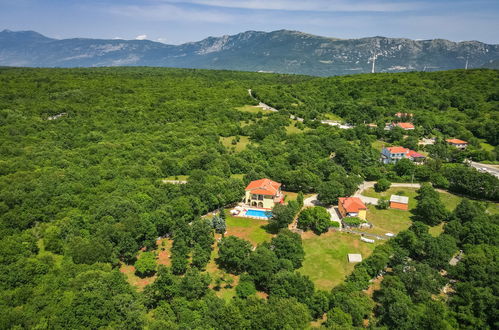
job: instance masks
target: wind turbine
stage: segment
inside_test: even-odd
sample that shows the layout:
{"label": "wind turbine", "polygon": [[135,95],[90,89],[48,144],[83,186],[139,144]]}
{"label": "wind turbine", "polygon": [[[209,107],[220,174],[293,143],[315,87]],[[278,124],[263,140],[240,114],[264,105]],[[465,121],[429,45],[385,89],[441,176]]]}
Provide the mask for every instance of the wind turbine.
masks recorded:
{"label": "wind turbine", "polygon": [[369,61],[372,61],[372,66],[371,73],[375,73],[375,63],[378,56],[383,55],[380,53],[378,53],[374,51],[372,51],[372,57],[369,58]]}

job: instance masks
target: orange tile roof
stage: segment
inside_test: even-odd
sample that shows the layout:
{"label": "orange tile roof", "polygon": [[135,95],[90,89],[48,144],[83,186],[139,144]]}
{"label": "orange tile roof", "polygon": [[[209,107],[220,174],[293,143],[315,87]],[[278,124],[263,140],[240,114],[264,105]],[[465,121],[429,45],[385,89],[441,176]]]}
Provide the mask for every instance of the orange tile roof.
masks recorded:
{"label": "orange tile roof", "polygon": [[390,153],[404,153],[404,154],[409,152],[409,149],[403,147],[397,146],[393,146],[395,147],[387,147],[386,149],[390,151]]}
{"label": "orange tile roof", "polygon": [[408,155],[409,156],[415,158],[425,158],[425,156],[412,150],[409,150]]}
{"label": "orange tile roof", "polygon": [[402,123],[397,123],[396,125],[401,128],[406,129],[414,129],[414,125],[411,123],[404,123],[400,122]]}
{"label": "orange tile roof", "polygon": [[338,200],[343,206],[347,213],[358,213],[360,209],[361,210],[366,210],[367,208],[364,204],[360,199],[361,198],[353,197],[340,197]]}
{"label": "orange tile roof", "polygon": [[468,144],[468,142],[458,139],[447,139],[446,141],[453,144]]}
{"label": "orange tile roof", "polygon": [[271,180],[266,178],[258,180],[256,180],[249,183],[245,190],[250,192],[254,194],[268,195],[272,195],[273,196],[277,194],[281,185],[280,183]]}

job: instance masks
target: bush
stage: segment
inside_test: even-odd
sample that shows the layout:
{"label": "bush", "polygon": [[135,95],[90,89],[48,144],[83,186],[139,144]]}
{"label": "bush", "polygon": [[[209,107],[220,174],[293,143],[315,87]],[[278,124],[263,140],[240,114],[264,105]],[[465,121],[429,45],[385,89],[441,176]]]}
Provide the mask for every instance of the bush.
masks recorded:
{"label": "bush", "polygon": [[153,275],[156,271],[156,258],[153,252],[144,252],[136,262],[135,265],[136,274],[142,277],[149,276]]}
{"label": "bush", "polygon": [[256,290],[255,285],[252,279],[249,275],[243,274],[240,279],[239,283],[236,287],[236,293],[239,298],[246,298],[256,293]]}
{"label": "bush", "polygon": [[380,179],[374,186],[374,190],[377,192],[383,192],[389,189],[391,185],[390,181],[389,181],[386,179]]}
{"label": "bush", "polygon": [[376,207],[376,208],[381,210],[385,209],[389,209],[388,208],[390,204],[389,200],[385,198],[380,198]]}
{"label": "bush", "polygon": [[366,221],[359,219],[361,218],[355,217],[346,217],[342,220],[345,225],[351,227],[357,227],[362,223]]}
{"label": "bush", "polygon": [[330,225],[330,227],[338,228],[340,227],[340,223],[335,221],[332,221]]}
{"label": "bush", "polygon": [[300,214],[298,220],[298,228],[305,230],[311,229],[317,234],[327,232],[331,224],[330,215],[328,211],[323,207],[314,207],[303,210]]}
{"label": "bush", "polygon": [[237,274],[242,272],[246,269],[247,265],[247,261],[251,253],[252,246],[251,243],[243,239],[234,236],[230,236],[222,239],[222,240],[219,244],[219,256],[216,261],[219,266],[225,270],[230,273]]}

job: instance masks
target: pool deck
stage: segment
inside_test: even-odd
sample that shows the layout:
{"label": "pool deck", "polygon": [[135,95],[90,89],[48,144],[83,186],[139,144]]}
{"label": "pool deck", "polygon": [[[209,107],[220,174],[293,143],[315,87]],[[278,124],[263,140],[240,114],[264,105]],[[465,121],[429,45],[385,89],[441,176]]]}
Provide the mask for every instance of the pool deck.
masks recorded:
{"label": "pool deck", "polygon": [[251,210],[263,212],[271,212],[271,209],[258,208],[254,207],[250,207],[246,205],[239,206],[233,209],[234,210],[240,212],[237,214],[233,214],[231,215],[235,217],[248,218],[259,220],[268,220],[271,218],[269,217],[260,217],[256,216],[246,215],[246,212]]}

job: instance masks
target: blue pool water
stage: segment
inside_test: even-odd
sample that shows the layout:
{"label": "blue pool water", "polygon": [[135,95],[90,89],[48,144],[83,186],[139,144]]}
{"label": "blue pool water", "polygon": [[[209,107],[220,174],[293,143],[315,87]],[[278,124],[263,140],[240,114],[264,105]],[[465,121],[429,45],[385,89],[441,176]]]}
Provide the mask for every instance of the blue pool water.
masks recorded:
{"label": "blue pool water", "polygon": [[245,214],[246,216],[257,217],[268,219],[272,216],[272,213],[269,211],[267,211],[250,209],[245,212]]}

